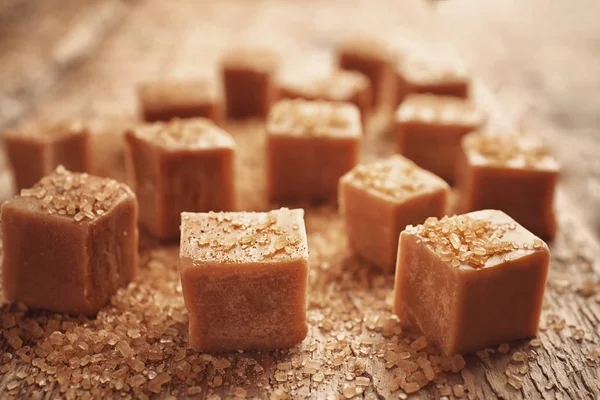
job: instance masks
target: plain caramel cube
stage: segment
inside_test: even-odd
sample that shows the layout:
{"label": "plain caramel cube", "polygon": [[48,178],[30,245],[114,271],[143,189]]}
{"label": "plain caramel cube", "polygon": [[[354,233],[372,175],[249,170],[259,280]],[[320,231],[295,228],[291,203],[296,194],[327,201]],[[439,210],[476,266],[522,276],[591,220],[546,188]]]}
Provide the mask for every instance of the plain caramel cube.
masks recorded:
{"label": "plain caramel cube", "polygon": [[358,165],[340,179],[339,188],[340,207],[345,223],[350,245],[357,254],[386,271],[395,270],[399,236],[406,226],[422,223],[429,217],[441,217],[446,215],[448,199],[450,188],[444,180],[427,171],[420,168],[406,158],[398,155],[368,164]]}
{"label": "plain caramel cube", "polygon": [[308,248],[302,210],[279,209],[265,213],[245,212],[223,213],[182,213],[182,230],[180,250],[180,273],[185,304],[190,316],[189,335],[190,346],[198,351],[209,352],[256,349],[274,349],[294,346],[305,338],[308,330],[306,315],[308,272]]}
{"label": "plain caramel cube", "polygon": [[71,170],[81,172],[89,171],[90,165],[88,145],[89,137],[88,129],[79,121],[61,121],[48,123],[26,123],[13,130],[7,131],[4,135],[5,150],[14,175],[14,183],[17,191],[31,187],[43,177],[53,171],[58,165],[62,165]]}
{"label": "plain caramel cube", "polygon": [[491,208],[502,210],[535,234],[545,239],[551,239],[556,235],[557,225],[554,209],[554,199],[559,173],[559,165],[540,140],[530,136],[514,135],[489,135],[482,132],[475,132],[463,138],[459,155],[456,181],[460,193],[459,204],[461,212]]}
{"label": "plain caramel cube", "polygon": [[224,55],[221,61],[222,67],[222,77],[225,90],[226,112],[228,117],[234,119],[242,119],[252,117],[266,118],[271,106],[278,99],[277,86],[275,81],[280,59],[277,54],[267,49],[250,47],[232,49]]}
{"label": "plain caramel cube", "polygon": [[337,186],[339,178],[351,169],[357,164],[362,133],[359,111],[353,104],[318,101],[294,100],[282,100],[274,105],[267,122],[267,183],[269,200],[277,202],[335,202],[337,197]]}
{"label": "plain caramel cube", "polygon": [[470,352],[506,342],[536,335],[542,308],[544,290],[548,272],[550,255],[547,245],[504,213],[496,210],[483,210],[464,215],[427,220],[424,225],[407,228],[400,237],[394,296],[394,312],[406,328],[419,330],[446,355]]}
{"label": "plain caramel cube", "polygon": [[25,303],[29,307],[75,314],[95,315],[109,300],[116,290],[134,279],[137,267],[138,234],[137,225],[137,200],[132,191],[125,185],[111,179],[69,172],[60,165],[56,171],[45,177],[31,189],[23,189],[20,194],[4,203],[1,211],[4,257],[2,267],[3,288],[7,299]]}
{"label": "plain caramel cube", "polygon": [[371,107],[392,106],[394,96],[395,78],[392,69],[392,61],[394,57],[393,51],[385,44],[375,38],[365,37],[348,37],[337,45],[337,57],[338,67],[341,69],[357,71],[364,74],[370,79],[372,88]]}
{"label": "plain caramel cube", "polygon": [[129,130],[126,134],[127,147],[126,160],[128,180],[138,197],[140,206],[140,224],[153,236],[161,240],[171,240],[179,237],[180,213],[184,211],[200,212],[232,210],[235,206],[234,173],[234,160],[235,144],[233,138],[210,121],[202,118],[177,120],[166,123],[159,122]]}
{"label": "plain caramel cube", "polygon": [[453,183],[456,173],[456,160],[459,152],[461,140],[463,136],[481,127],[486,119],[483,113],[470,101],[447,96],[439,96],[427,94],[409,95],[404,102],[400,105],[396,113],[397,133],[397,151],[417,164],[443,178],[449,183]]}
{"label": "plain caramel cube", "polygon": [[469,97],[469,91],[470,81],[467,70],[461,65],[455,62],[450,62],[442,58],[437,60],[435,56],[416,53],[411,55],[410,54],[400,58],[396,66],[395,74],[396,78],[396,104],[400,105],[409,94],[430,94],[450,96],[461,98],[465,98]]}
{"label": "plain caramel cube", "polygon": [[370,80],[367,76],[357,71],[341,70],[337,70],[327,77],[294,82],[287,82],[282,84],[279,89],[279,93],[280,99],[293,99],[320,100],[336,102],[349,102],[355,104],[358,108],[360,112],[362,121],[364,126],[371,110],[372,89]]}
{"label": "plain caramel cube", "polygon": [[218,124],[222,124],[222,115],[223,101],[216,89],[209,80],[174,80],[169,81],[143,82],[138,87],[138,98],[143,118],[146,122],[167,121],[176,118],[191,118],[200,117],[207,118]]}

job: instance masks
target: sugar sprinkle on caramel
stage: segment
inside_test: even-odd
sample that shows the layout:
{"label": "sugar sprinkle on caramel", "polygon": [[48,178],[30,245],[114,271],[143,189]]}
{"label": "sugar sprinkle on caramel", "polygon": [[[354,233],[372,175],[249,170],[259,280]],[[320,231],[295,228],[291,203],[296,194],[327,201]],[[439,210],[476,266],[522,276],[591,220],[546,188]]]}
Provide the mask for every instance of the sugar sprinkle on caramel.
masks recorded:
{"label": "sugar sprinkle on caramel", "polygon": [[409,122],[414,121],[430,123],[475,125],[483,122],[484,118],[483,112],[477,108],[477,106],[468,100],[447,96],[428,94],[411,94],[402,103],[398,109],[397,116],[397,120],[401,122]]}
{"label": "sugar sprinkle on caramel", "polygon": [[542,142],[529,136],[515,135],[489,135],[481,132],[477,132],[466,137],[465,142],[466,149],[470,152],[484,159],[488,164],[500,166],[513,167],[540,168],[554,162],[548,149]]}
{"label": "sugar sprinkle on caramel", "polygon": [[113,179],[90,176],[86,173],[75,173],[68,171],[62,166],[58,166],[54,172],[44,177],[30,189],[21,189],[20,196],[39,199],[39,206],[49,214],[55,214],[67,216],[72,216],[74,220],[78,222],[86,219],[93,220],[107,212],[115,203],[123,191],[123,185]]}
{"label": "sugar sprinkle on caramel", "polygon": [[[439,218],[432,217],[428,218],[423,225],[419,225],[415,227],[409,226],[407,230],[418,235],[420,241],[430,246],[438,257],[445,262],[449,262],[454,268],[465,264],[475,268],[482,268],[491,257],[506,254],[513,251],[530,246],[508,241],[503,239],[506,232],[516,229],[516,224],[512,223],[504,224],[495,224],[486,220],[477,220],[465,215]],[[544,244],[537,238],[531,247],[538,248]]]}
{"label": "sugar sprinkle on caramel", "polygon": [[417,166],[411,163],[405,163],[398,165],[387,160],[382,160],[366,165],[363,164],[359,165],[352,170],[350,176],[353,182],[362,187],[370,189],[398,200],[422,190],[426,187],[419,170]]}
{"label": "sugar sprinkle on caramel", "polygon": [[352,126],[354,122],[348,112],[355,108],[353,104],[330,102],[318,100],[314,101],[294,99],[296,100],[283,100],[274,105],[269,117],[268,124],[282,131],[284,130],[289,133],[311,136],[321,136],[336,135],[340,132],[345,132]]}
{"label": "sugar sprinkle on caramel", "polygon": [[[278,223],[278,213],[290,210],[283,208],[258,215],[244,215],[239,213],[213,212],[208,213],[208,218],[212,221],[210,225],[216,224],[216,229],[203,222],[201,228],[189,236],[190,244],[194,243],[199,248],[209,249],[214,254],[225,259],[230,258],[236,258],[235,253],[241,251],[247,256],[260,253],[262,258],[268,259],[281,254],[291,254],[302,251],[302,239],[295,223],[291,229],[286,229]],[[220,232],[224,234],[215,234],[215,229]]]}
{"label": "sugar sprinkle on caramel", "polygon": [[166,147],[191,147],[200,148],[223,147],[231,147],[234,143],[233,139],[226,133],[219,128],[210,120],[203,118],[195,118],[193,119],[174,119],[168,122],[157,122],[141,126],[131,131],[136,136],[144,140]]}

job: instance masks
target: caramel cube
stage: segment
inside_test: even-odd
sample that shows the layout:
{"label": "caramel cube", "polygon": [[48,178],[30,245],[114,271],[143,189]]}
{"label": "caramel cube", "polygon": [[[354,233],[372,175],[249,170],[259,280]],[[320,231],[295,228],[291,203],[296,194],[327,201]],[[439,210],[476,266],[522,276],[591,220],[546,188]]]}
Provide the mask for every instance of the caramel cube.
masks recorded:
{"label": "caramel cube", "polygon": [[400,105],[409,94],[427,93],[439,95],[453,96],[460,98],[467,98],[469,94],[470,81],[467,70],[462,65],[442,59],[437,59],[431,56],[418,55],[410,55],[400,58],[396,66],[395,77],[396,75],[396,104]]}
{"label": "caramel cube", "polygon": [[88,129],[79,121],[60,121],[48,123],[38,123],[32,122],[24,124],[13,130],[7,131],[4,135],[5,150],[14,175],[14,183],[17,191],[31,187],[43,177],[53,171],[58,165],[62,165],[71,170],[81,172],[89,171],[90,165],[88,145],[89,137]]}
{"label": "caramel cube", "polygon": [[161,240],[169,240],[179,237],[180,213],[184,211],[200,212],[230,210],[235,207],[234,179],[234,154],[235,144],[233,138],[207,119],[173,120],[167,123],[158,122],[130,130],[126,133],[127,150],[126,159],[128,180],[138,197],[140,205],[140,223],[151,235]]}
{"label": "caramel cube", "polygon": [[350,245],[356,253],[386,271],[393,271],[395,267],[400,232],[407,226],[422,223],[429,217],[443,217],[446,213],[450,188],[445,181],[433,174],[420,168],[404,157],[397,155],[386,159],[359,165],[342,177],[339,186],[341,212],[344,218]]}
{"label": "caramel cube", "polygon": [[370,112],[372,94],[371,83],[368,77],[358,71],[338,70],[333,72],[330,76],[324,78],[312,79],[301,82],[290,82],[282,84],[279,90],[280,99],[295,99],[318,100],[337,102],[349,102],[355,104],[358,108],[361,114],[361,119],[364,125]]}
{"label": "caramel cube", "polygon": [[533,336],[537,333],[550,257],[547,245],[504,213],[496,210],[483,210],[467,214],[439,219],[430,218],[422,225],[408,227],[401,233],[396,271],[394,299],[394,310],[405,327],[420,329],[430,343],[434,344],[446,355],[470,352],[509,341]]}
{"label": "caramel cube", "polygon": [[3,288],[7,299],[22,302],[30,307],[75,314],[95,315],[108,302],[115,291],[134,279],[137,267],[138,234],[137,225],[137,200],[132,191],[125,185],[111,179],[92,176],[84,173],[72,173],[59,166],[56,170],[29,189],[23,189],[20,194],[5,202],[1,210],[4,255],[2,267]]}
{"label": "caramel cube", "polygon": [[222,99],[213,85],[208,80],[174,80],[172,81],[161,81],[141,83],[138,87],[138,97],[143,118],[146,122],[167,121],[176,118],[185,118],[204,117],[212,120],[217,124],[222,123]]}
{"label": "caramel cube", "polygon": [[290,347],[304,340],[308,330],[306,314],[308,271],[308,248],[302,210],[279,209],[265,213],[247,212],[219,213],[182,213],[182,230],[180,252],[180,271],[184,300],[190,316],[189,335],[190,346],[199,351],[208,352],[255,349],[273,349]]}
{"label": "caramel cube", "polygon": [[463,137],[458,161],[457,184],[460,193],[459,204],[461,212],[492,208],[504,211],[533,233],[545,239],[551,239],[556,235],[557,225],[554,209],[554,198],[559,172],[559,165],[539,139],[530,136],[516,135],[487,135],[481,132],[475,132]]}
{"label": "caramel cube", "polygon": [[409,96],[399,107],[396,114],[397,130],[397,151],[417,164],[443,178],[448,182],[452,183],[455,177],[456,161],[462,137],[468,133],[480,128],[486,120],[484,115],[471,101],[445,96],[439,96],[427,94],[418,94]]}
{"label": "caramel cube", "polygon": [[269,200],[281,202],[316,202],[335,201],[337,196],[337,186],[339,178],[355,166],[358,161],[362,130],[359,111],[355,105],[348,103],[333,103],[321,101],[293,100],[282,100],[274,105],[267,122],[267,183]]}
{"label": "caramel cube", "polygon": [[389,106],[393,106],[395,78],[392,69],[392,61],[394,57],[393,51],[384,43],[374,38],[366,37],[351,37],[342,41],[337,48],[337,58],[339,69],[352,70],[357,71],[362,73],[370,79],[373,92],[371,99],[371,107]]}
{"label": "caramel cube", "polygon": [[225,54],[221,61],[222,65],[222,74],[224,85],[227,116],[234,119],[242,119],[252,117],[266,118],[273,102],[277,101],[277,86],[275,81],[280,59],[277,54],[267,49],[247,47],[234,49]]}

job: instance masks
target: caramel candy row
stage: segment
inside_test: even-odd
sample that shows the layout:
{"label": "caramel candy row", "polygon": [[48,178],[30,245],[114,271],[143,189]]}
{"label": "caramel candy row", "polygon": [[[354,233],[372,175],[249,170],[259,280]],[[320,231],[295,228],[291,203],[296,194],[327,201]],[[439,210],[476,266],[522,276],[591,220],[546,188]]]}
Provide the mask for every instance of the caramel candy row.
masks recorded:
{"label": "caramel candy row", "polygon": [[459,216],[427,219],[422,225],[408,227],[400,236],[394,293],[394,310],[405,328],[419,330],[446,355],[469,352],[506,342],[536,335],[538,328],[549,265],[549,250],[546,244],[503,212],[495,210],[482,210]]}
{"label": "caramel candy row", "polygon": [[279,209],[265,213],[247,212],[212,213],[181,213],[180,271],[183,294],[190,316],[189,329],[189,345],[198,351],[207,352],[254,349],[272,349],[290,347],[302,341],[308,332],[306,316],[308,273],[308,248],[302,210]]}
{"label": "caramel candy row", "polygon": [[235,207],[234,172],[235,143],[232,137],[209,120],[200,118],[185,120],[173,120],[167,123],[159,122],[129,130],[126,134],[127,153],[126,158],[128,181],[138,197],[140,204],[140,224],[153,236],[162,240],[175,239],[179,237],[180,213],[185,211],[200,212],[230,210]]}
{"label": "caramel candy row", "polygon": [[59,122],[39,123],[32,122],[23,124],[15,129],[4,133],[4,144],[9,163],[13,172],[15,188],[17,192],[22,189],[31,187],[43,177],[53,171],[58,165],[62,165],[72,170],[81,172],[88,171],[90,167],[89,156],[89,130],[79,121],[63,121]]}
{"label": "caramel candy row", "polygon": [[95,315],[108,302],[115,291],[134,279],[137,267],[138,234],[137,223],[138,207],[136,197],[127,186],[111,179],[98,177],[82,173],[71,173],[60,165],[54,172],[44,177],[31,188],[21,189],[20,194],[2,204],[1,216],[3,240],[2,284],[7,299],[22,302],[30,307],[75,314]]}

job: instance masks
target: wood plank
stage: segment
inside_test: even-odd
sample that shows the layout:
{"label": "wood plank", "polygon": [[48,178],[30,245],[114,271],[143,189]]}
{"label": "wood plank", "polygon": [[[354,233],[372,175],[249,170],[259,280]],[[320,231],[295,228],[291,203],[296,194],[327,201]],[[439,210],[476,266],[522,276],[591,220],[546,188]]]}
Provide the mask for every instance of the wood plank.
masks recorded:
{"label": "wood plank", "polygon": [[[30,117],[115,116],[117,126],[136,114],[133,85],[140,80],[159,77],[215,76],[215,64],[223,49],[239,42],[266,43],[283,54],[285,74],[300,74],[331,69],[334,39],[355,31],[372,31],[375,25],[379,34],[396,46],[416,45],[436,48],[461,21],[473,21],[486,13],[449,8],[454,2],[442,4],[437,18],[428,4],[411,1],[380,1],[376,8],[371,1],[320,2],[268,1],[257,2],[227,1],[186,2],[177,6],[158,0],[130,3],[117,32],[93,50],[88,59],[59,77],[53,91],[46,94]],[[292,398],[337,398],[347,385],[354,385],[356,376],[368,377],[371,383],[356,398],[397,398],[401,392],[393,380],[400,375],[400,367],[386,368],[382,355],[387,348],[401,348],[414,337],[396,332],[389,305],[394,277],[382,274],[352,255],[346,246],[343,225],[335,209],[326,207],[307,209],[307,225],[311,255],[309,314],[310,332],[306,340],[294,349],[272,352],[227,353],[200,360],[189,350],[186,357],[199,371],[186,382],[174,376],[159,395],[185,397],[188,386],[202,386],[199,397],[231,397],[237,388],[243,388],[249,396],[264,398],[285,394]],[[566,180],[559,192],[558,205],[561,231],[552,248],[552,270],[547,292],[540,347],[533,350],[538,355],[528,361],[521,391],[507,384],[505,372],[511,356],[495,352],[485,359],[470,354],[465,372],[445,375],[448,384],[464,384],[472,398],[592,398],[600,396],[599,365],[590,358],[600,339],[600,298],[582,293],[581,284],[599,279],[598,243],[569,192],[571,180]],[[114,297],[113,303],[94,321],[77,321],[76,325],[96,332],[110,320],[133,314],[144,339],[150,340],[161,326],[170,325],[178,334],[169,342],[151,341],[161,352],[161,359],[146,361],[146,375],[165,370],[176,372],[178,349],[185,346],[186,317],[178,285],[176,246],[163,247],[144,237],[141,250],[142,266],[138,283]],[[265,210],[263,167],[264,140],[262,124],[256,122],[226,124],[242,150],[238,162],[238,193],[244,209]],[[22,370],[33,376],[36,368],[21,360],[5,339],[0,339],[1,348],[12,357],[0,378],[0,393],[24,397],[49,397],[60,393],[60,386],[49,377],[43,385],[27,385],[16,376]],[[511,128],[511,115],[500,108],[495,96],[479,82],[476,91],[477,101],[492,114],[492,128]],[[392,137],[381,130],[382,121],[375,121],[366,141],[364,158],[369,159],[390,154]],[[98,379],[93,395],[116,396],[119,379],[110,369],[95,369],[90,365],[72,368],[89,372],[91,380]],[[494,54],[483,43],[463,39],[470,32],[466,26],[459,46],[468,59],[476,60],[478,54]],[[27,322],[52,317],[49,313],[30,313],[24,317],[6,304],[0,310],[2,324],[9,315],[16,315],[26,331]],[[439,380],[413,396],[427,399],[440,398]],[[282,382],[276,364],[291,361],[293,373]],[[319,373],[305,373],[308,360],[320,362]],[[129,299],[138,295],[153,299],[149,304],[129,303]],[[147,382],[127,394],[139,398],[140,389],[149,395]],[[484,63],[473,63],[483,77],[491,71]],[[511,344],[511,351],[531,348],[526,341]],[[580,344],[573,336],[574,329],[583,329],[586,335]],[[558,147],[568,139],[557,133],[553,137]],[[28,338],[25,344],[34,346],[43,340]],[[222,376],[223,384],[215,386],[215,376]],[[72,389],[81,390],[82,382],[72,383]],[[510,81],[510,76],[500,74],[500,81]],[[566,327],[559,331],[557,327],[564,318]],[[136,374],[127,366],[125,375]],[[8,391],[15,380],[20,385]],[[66,331],[72,332],[76,329],[67,325]]]}

